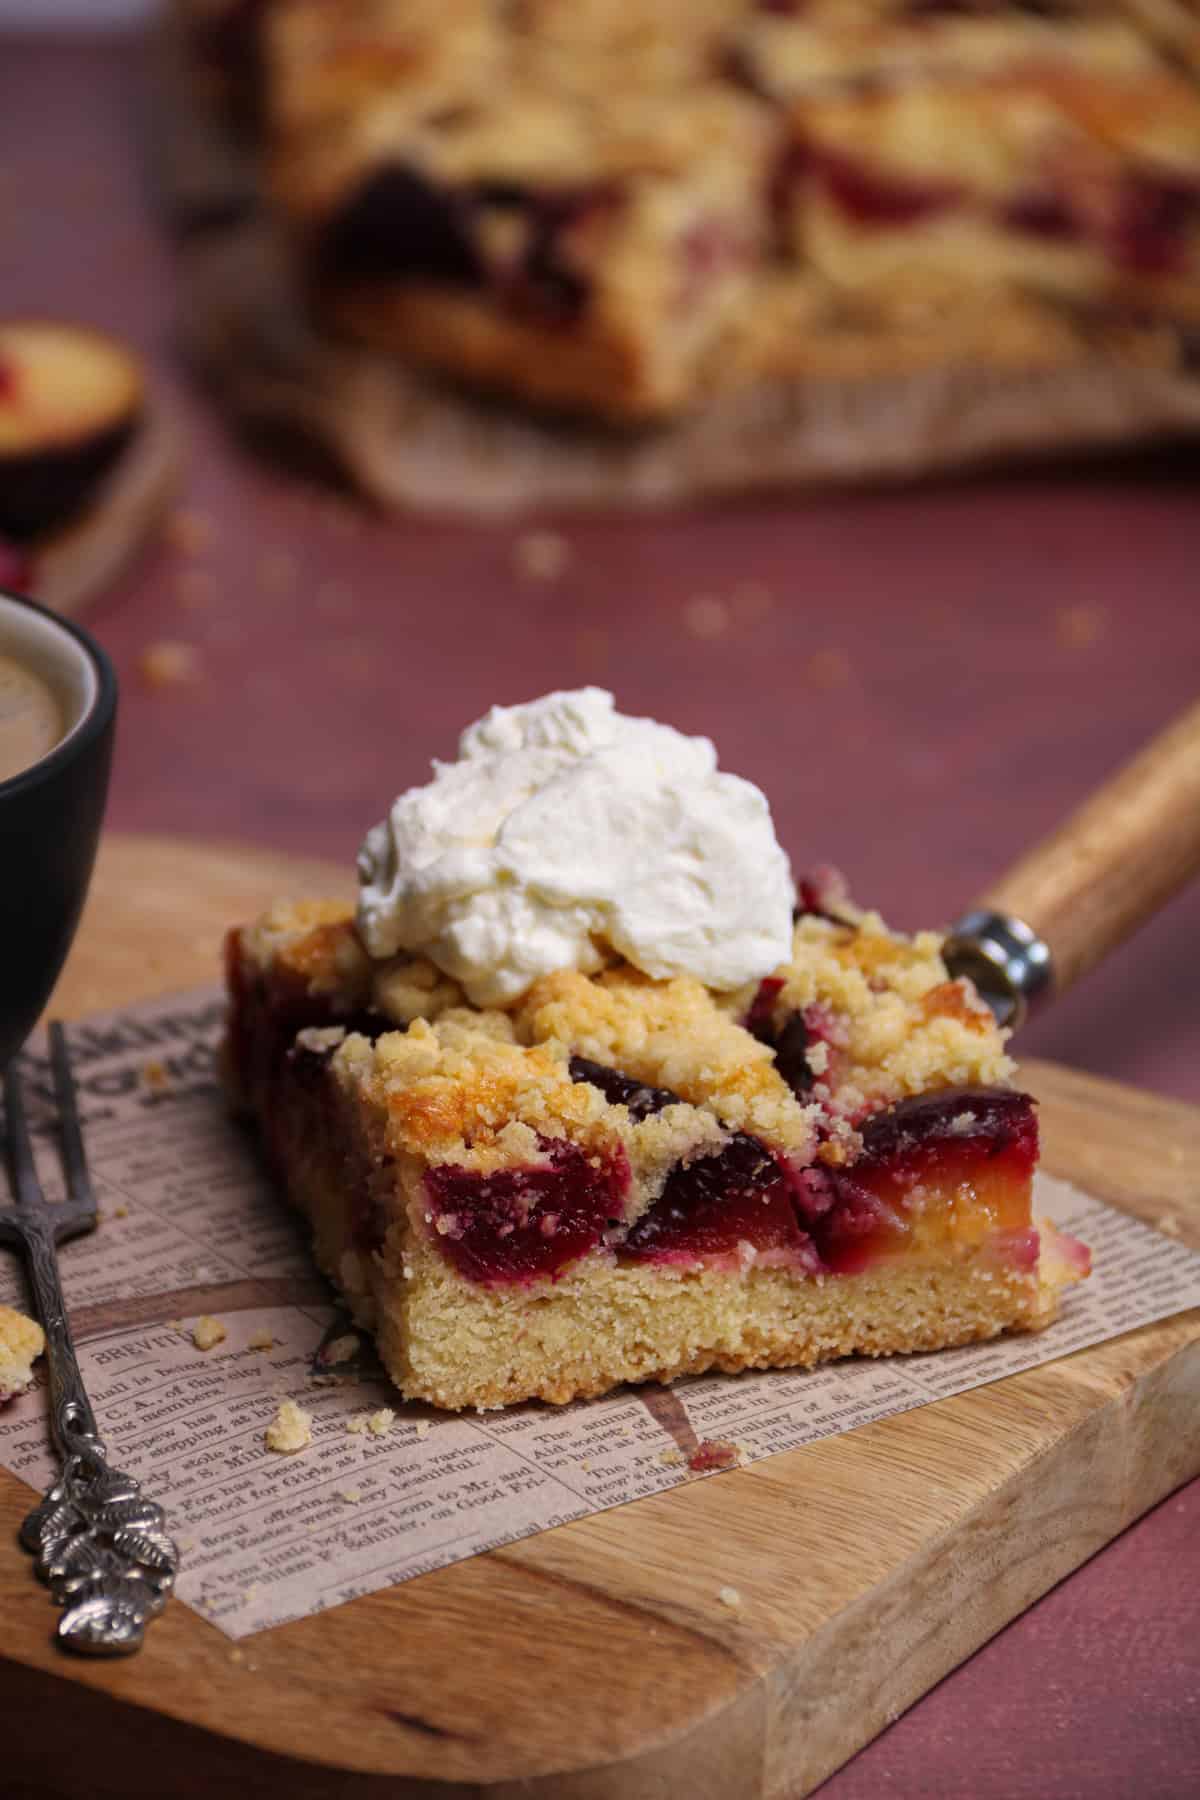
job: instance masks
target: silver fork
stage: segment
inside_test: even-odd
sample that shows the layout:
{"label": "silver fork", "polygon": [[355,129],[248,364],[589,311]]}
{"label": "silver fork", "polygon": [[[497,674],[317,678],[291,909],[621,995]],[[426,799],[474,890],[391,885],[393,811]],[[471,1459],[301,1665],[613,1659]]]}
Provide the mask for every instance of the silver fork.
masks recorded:
{"label": "silver fork", "polygon": [[88,1171],[66,1041],[61,1023],[48,1028],[66,1200],[55,1205],[46,1200],[37,1176],[15,1058],[4,1075],[7,1163],[15,1207],[0,1207],[0,1241],[15,1245],[25,1252],[38,1315],[45,1330],[52,1432],[61,1460],[61,1474],[20,1528],[20,1542],[36,1559],[36,1568],[63,1609],[55,1634],[61,1646],[89,1655],[125,1655],[140,1648],[147,1622],[162,1609],[174,1584],[179,1552],[165,1532],[163,1509],[144,1498],[134,1477],[110,1468],[77,1362],[59,1276],[56,1245],[96,1227],[97,1207]]}

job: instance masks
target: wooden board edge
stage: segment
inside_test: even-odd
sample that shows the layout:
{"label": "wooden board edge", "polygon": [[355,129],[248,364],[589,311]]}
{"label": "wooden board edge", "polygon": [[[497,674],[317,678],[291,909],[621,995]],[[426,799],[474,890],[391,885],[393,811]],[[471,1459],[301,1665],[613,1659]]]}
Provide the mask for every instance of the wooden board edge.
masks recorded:
{"label": "wooden board edge", "polygon": [[[1040,1104],[1043,1132],[1042,1166],[1106,1202],[1200,1248],[1200,1217],[1197,1173],[1200,1169],[1200,1109],[1190,1103],[1158,1095],[1100,1076],[1033,1059],[1020,1064],[1016,1080],[1029,1088]],[[1121,1127],[1115,1134],[1097,1133],[1094,1122],[1098,1110]]]}
{"label": "wooden board edge", "polygon": [[[1074,1429],[1031,1465],[1024,1465],[942,1536],[896,1567],[885,1583],[864,1595],[743,1684],[728,1700],[671,1740],[607,1766],[558,1770],[496,1783],[448,1781],[308,1760],[286,1747],[183,1719],[144,1694],[89,1688],[91,1700],[103,1699],[118,1740],[141,1744],[147,1731],[169,1743],[173,1729],[195,1759],[196,1785],[172,1789],[180,1796],[202,1793],[243,1755],[273,1783],[285,1779],[291,1800],[437,1800],[486,1794],[489,1800],[662,1800],[671,1769],[700,1764],[721,1782],[708,1788],[689,1780],[688,1800],[800,1800],[1013,1619],[1181,1484],[1200,1473],[1200,1317],[1189,1342],[1085,1412]],[[30,1672],[29,1695],[37,1695],[35,1671],[59,1690],[70,1673],[0,1655],[10,1695],[14,1669]],[[962,1574],[979,1542],[998,1577],[985,1597]],[[1170,1411],[1173,1431],[1157,1455],[1146,1454],[1156,1424]],[[871,1646],[886,1636],[893,1652],[882,1677]],[[647,1604],[646,1628],[661,1630],[668,1622]],[[1046,1533],[1047,1520],[1070,1519],[1070,1531]],[[111,1792],[133,1800],[144,1791],[129,1785]],[[801,1658],[816,1671],[815,1678],[793,1667]],[[253,1658],[255,1638],[240,1648]]]}
{"label": "wooden board edge", "polygon": [[[772,1733],[764,1800],[800,1800],[1007,1625],[1176,1489],[1200,1474],[1200,1319],[1190,1344],[1094,1409],[1031,1466],[1023,1467],[945,1535],[900,1566],[885,1584],[835,1616],[804,1648],[821,1685],[791,1684],[785,1669],[770,1678]],[[971,1547],[985,1544],[984,1563],[998,1572],[985,1595],[963,1578]],[[1145,1435],[1166,1405],[1173,1415],[1174,1430],[1160,1457],[1146,1455]],[[823,1700],[829,1692],[846,1695],[848,1704],[835,1724]],[[882,1674],[870,1647],[886,1637],[890,1659]],[[856,1719],[855,1729],[845,1731],[846,1716]]]}

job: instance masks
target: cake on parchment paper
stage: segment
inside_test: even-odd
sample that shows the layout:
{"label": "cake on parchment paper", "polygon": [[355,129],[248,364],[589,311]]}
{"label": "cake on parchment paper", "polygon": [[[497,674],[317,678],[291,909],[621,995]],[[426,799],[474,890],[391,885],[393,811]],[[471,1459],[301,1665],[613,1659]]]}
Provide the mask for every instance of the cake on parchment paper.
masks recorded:
{"label": "cake on parchment paper", "polygon": [[317,1259],[375,1335],[387,1370],[405,1395],[451,1408],[594,1396],[624,1381],[945,1347],[1049,1322],[1062,1287],[1087,1272],[1086,1251],[1030,1217],[1038,1132],[1032,1100],[1013,1088],[1003,1034],[967,982],[949,979],[936,933],[901,936],[855,906],[828,871],[793,888],[759,790],[717,770],[712,745],[613,711],[610,695],[588,690],[494,711],[464,735],[459,760],[401,798],[363,847],[361,903],[287,902],[229,936],[229,1077],[290,1197],[312,1221]]}

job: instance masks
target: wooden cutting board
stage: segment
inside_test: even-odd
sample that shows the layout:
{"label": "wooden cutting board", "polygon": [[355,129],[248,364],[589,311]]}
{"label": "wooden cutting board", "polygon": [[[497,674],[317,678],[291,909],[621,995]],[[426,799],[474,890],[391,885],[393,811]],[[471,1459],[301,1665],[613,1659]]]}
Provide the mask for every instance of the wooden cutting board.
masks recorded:
{"label": "wooden cutting board", "polygon": [[[0,1751],[5,1793],[133,1800],[207,1796],[226,1782],[241,1800],[410,1800],[411,1796],[565,1800],[744,1800],[803,1795],[1015,1615],[1200,1467],[1200,1311],[953,1399],[567,1526],[248,1640],[238,1648],[182,1605],[169,1606],[137,1658],[109,1664],[67,1660],[50,1645],[51,1609],[14,1537],[30,1491],[0,1471],[0,1609],[6,1718],[24,1723]],[[53,1004],[66,1015],[213,978],[222,929],[280,893],[334,893],[346,887],[345,871],[264,852],[113,835],[104,842],[81,935]],[[1200,1245],[1200,1111],[1044,1064],[1027,1064],[1022,1075],[1041,1099],[1046,1166],[1152,1222],[1174,1212],[1187,1239]],[[727,1582],[743,1596],[736,1613],[717,1600]]]}

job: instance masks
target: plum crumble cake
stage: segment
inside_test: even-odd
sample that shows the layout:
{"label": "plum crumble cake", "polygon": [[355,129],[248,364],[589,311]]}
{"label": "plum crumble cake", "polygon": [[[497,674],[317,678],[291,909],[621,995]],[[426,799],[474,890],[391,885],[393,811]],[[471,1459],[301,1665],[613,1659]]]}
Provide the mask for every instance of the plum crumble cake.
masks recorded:
{"label": "plum crumble cake", "polygon": [[1189,367],[1200,322],[1200,34],[1196,0],[521,0],[189,0],[194,68],[248,133],[314,310],[336,332],[536,404],[629,425],[681,415],[722,389],[794,377],[867,378],[965,364],[1014,372],[1072,366],[1102,338],[1159,367]]}
{"label": "plum crumble cake", "polygon": [[[612,751],[540,746],[529,719],[567,695],[522,708],[493,709],[525,733],[488,759],[468,732],[462,759],[392,810],[393,844],[409,847],[408,898],[391,916],[410,946],[388,950],[375,903],[284,903],[228,937],[228,1074],[287,1193],[313,1223],[316,1257],[375,1335],[387,1370],[405,1395],[452,1408],[597,1395],[621,1382],[938,1348],[1049,1322],[1062,1286],[1087,1272],[1087,1252],[1030,1218],[1038,1128],[1031,1098],[1011,1088],[1002,1032],[967,982],[950,980],[935,933],[905,938],[853,905],[832,877],[801,883],[783,952],[767,974],[719,988],[686,973],[648,973],[590,936],[577,962],[508,980],[494,911],[462,912],[471,881],[490,904],[494,873],[474,864],[479,804],[496,808],[497,768],[510,754],[514,802],[494,836],[509,882],[566,906],[558,880],[530,853],[532,787],[556,796],[561,821],[585,804],[559,786],[578,765],[592,781],[600,760],[610,795],[625,779]],[[576,888],[600,893],[608,841],[593,815],[587,835],[600,848]],[[440,863],[429,841],[449,797],[462,808]],[[379,901],[383,845],[369,836],[365,892]],[[511,944],[528,960],[543,940],[526,912]],[[635,845],[648,836],[615,800],[612,809]],[[619,929],[644,962],[654,960],[628,917]],[[442,879],[449,902],[431,927],[431,894]],[[664,852],[654,874],[665,886],[671,872]],[[692,862],[708,854],[697,827]]]}
{"label": "plum crumble cake", "polygon": [[1084,1266],[1033,1226],[1029,1209],[1038,1133],[1032,1100],[1006,1085],[1011,1066],[991,1016],[963,982],[950,982],[932,933],[908,941],[845,903],[798,917],[792,959],[750,993],[719,997],[687,977],[658,983],[626,967],[543,976],[514,1009],[477,1008],[425,958],[401,956],[372,966],[346,906],[285,904],[229,938],[230,1068],[238,1093],[256,1117],[273,1167],[314,1228],[317,1259],[376,1333],[384,1363],[404,1394],[448,1407],[494,1406],[534,1396],[556,1402],[690,1371],[811,1363],[837,1355],[935,1348],[1049,1322],[1060,1284]]}
{"label": "plum crumble cake", "polygon": [[0,1405],[26,1390],[33,1381],[33,1364],[44,1351],[45,1343],[43,1330],[35,1321],[5,1305],[0,1305]]}

